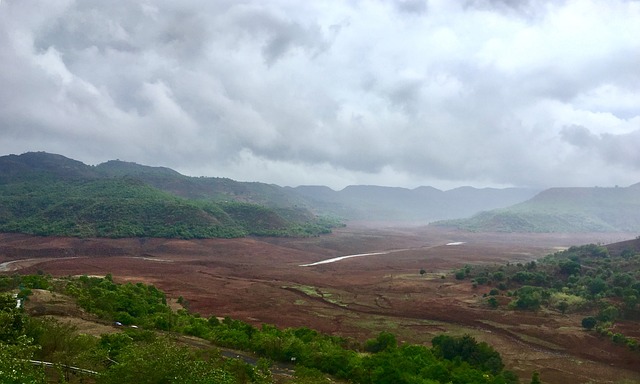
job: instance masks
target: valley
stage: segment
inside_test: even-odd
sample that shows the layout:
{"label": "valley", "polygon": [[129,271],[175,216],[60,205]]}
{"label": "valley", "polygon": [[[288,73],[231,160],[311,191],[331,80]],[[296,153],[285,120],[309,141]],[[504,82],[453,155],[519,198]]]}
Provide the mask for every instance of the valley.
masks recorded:
{"label": "valley", "polygon": [[[507,367],[528,383],[533,371],[538,371],[544,383],[640,382],[640,355],[582,328],[580,322],[584,314],[543,309],[533,312],[490,308],[482,297],[492,286],[473,287],[468,280],[456,280],[454,270],[467,266],[525,263],[570,246],[591,243],[605,244],[636,238],[633,233],[528,233],[475,233],[435,227],[374,228],[352,223],[327,235],[305,238],[250,237],[235,239],[172,239],[150,238],[96,239],[30,236],[19,234],[0,234],[0,263],[4,273],[46,273],[55,276],[112,274],[115,282],[142,282],[155,285],[173,300],[183,297],[183,304],[189,311],[206,316],[227,316],[256,325],[273,324],[279,327],[306,327],[363,341],[385,330],[396,334],[399,341],[429,345],[433,337],[444,332],[451,335],[468,334],[493,346],[502,356]],[[500,295],[497,299],[507,302],[510,298]],[[355,255],[332,262],[327,260]]]}

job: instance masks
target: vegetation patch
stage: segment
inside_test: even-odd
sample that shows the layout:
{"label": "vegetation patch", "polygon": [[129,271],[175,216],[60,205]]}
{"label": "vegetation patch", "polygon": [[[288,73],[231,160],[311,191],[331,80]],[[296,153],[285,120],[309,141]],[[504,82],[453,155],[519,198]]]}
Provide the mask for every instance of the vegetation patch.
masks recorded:
{"label": "vegetation patch", "polygon": [[[16,300],[12,294],[0,294],[0,382],[46,383],[46,375],[55,376],[55,381],[61,383],[94,382],[99,384],[122,383],[270,383],[274,381],[271,361],[295,364],[295,377],[281,377],[279,382],[316,383],[329,376],[353,383],[493,383],[498,384],[517,383],[519,379],[511,372],[505,370],[501,357],[491,346],[468,335],[457,337],[442,335],[432,339],[433,348],[399,342],[392,333],[384,332],[362,344],[347,338],[325,335],[308,328],[279,329],[267,324],[257,327],[226,317],[221,320],[217,317],[204,318],[183,310],[174,312],[167,306],[165,294],[149,284],[115,284],[109,275],[104,278],[88,277],[57,279],[42,275],[22,276],[0,277],[0,289],[6,291],[19,290],[22,297],[29,298],[25,291],[44,286],[53,291],[66,293],[76,298],[79,305],[103,319],[121,324],[123,332],[102,335],[98,337],[78,334],[73,327],[49,319],[32,317],[16,306]],[[230,348],[259,356],[249,362],[234,358],[224,358],[217,349],[195,351],[162,335],[157,331],[168,331],[207,340],[217,346]],[[27,364],[29,358],[49,363],[55,370],[45,372],[43,365]]]}
{"label": "vegetation patch", "polygon": [[133,167],[108,166],[98,169],[67,159],[46,154],[26,154],[13,159],[34,158],[28,162],[30,169],[17,173],[11,171],[11,167],[1,162],[13,161],[5,157],[0,159],[0,232],[22,233],[43,236],[97,237],[118,238],[128,237],[191,238],[232,238],[248,236],[315,236],[328,233],[341,223],[336,219],[317,216],[305,209],[294,206],[276,208],[238,198],[217,199],[212,195],[192,197],[182,196],[171,185],[184,184],[196,189],[201,182],[197,182],[170,170],[147,167]]}
{"label": "vegetation patch", "polygon": [[481,232],[536,232],[540,233],[601,232],[635,232],[640,230],[640,221],[637,214],[640,203],[640,196],[637,192],[638,185],[624,188],[554,188],[543,191],[530,200],[509,207],[479,213],[468,219],[447,220],[433,223],[438,226],[450,226],[470,231]]}
{"label": "vegetation patch", "polygon": [[[563,313],[581,313],[585,315],[580,325],[587,330],[593,330],[617,344],[624,345],[633,350],[640,351],[640,340],[613,330],[617,320],[640,321],[640,254],[633,248],[617,249],[611,252],[605,246],[594,244],[575,246],[547,256],[537,261],[497,266],[464,267],[455,274],[461,280],[470,279],[474,287],[485,285],[494,287],[489,294],[498,297],[507,297],[511,300],[507,307],[512,310],[535,311],[555,311]],[[490,304],[494,308],[500,306],[499,301],[494,299]]]}

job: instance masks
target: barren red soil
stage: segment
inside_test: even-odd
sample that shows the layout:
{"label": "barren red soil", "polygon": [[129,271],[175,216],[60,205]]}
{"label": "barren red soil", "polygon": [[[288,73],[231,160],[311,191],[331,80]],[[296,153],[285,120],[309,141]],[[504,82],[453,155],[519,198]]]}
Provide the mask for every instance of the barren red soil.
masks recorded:
{"label": "barren red soil", "polygon": [[[327,236],[305,239],[281,239],[265,238],[186,240],[158,239],[96,239],[46,238],[0,233],[0,273],[33,273],[40,270],[55,276],[112,274],[115,280],[152,283],[172,297],[184,296],[190,310],[206,315],[229,316],[255,324],[270,323],[283,327],[305,326],[329,333],[352,337],[362,341],[384,330],[392,331],[403,341],[428,344],[434,335],[444,332],[455,334],[467,333],[494,346],[502,355],[508,368],[519,374],[526,383],[535,369],[546,383],[640,382],[640,356],[582,329],[579,323],[584,314],[577,313],[564,315],[553,311],[527,312],[488,309],[481,296],[491,288],[472,288],[469,281],[456,281],[450,271],[466,264],[521,262],[541,257],[564,247],[588,243],[607,243],[633,238],[635,234],[478,234],[430,228],[386,228],[347,227]],[[332,263],[303,267],[299,266],[339,256],[393,250],[387,254],[356,257]],[[428,271],[423,277],[419,273],[421,267]],[[458,245],[445,245],[453,242],[464,242]]]}

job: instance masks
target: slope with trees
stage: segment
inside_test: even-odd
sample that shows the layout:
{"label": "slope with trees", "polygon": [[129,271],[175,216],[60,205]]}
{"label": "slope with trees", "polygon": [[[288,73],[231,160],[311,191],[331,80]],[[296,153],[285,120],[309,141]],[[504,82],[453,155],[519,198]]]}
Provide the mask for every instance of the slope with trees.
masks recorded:
{"label": "slope with trees", "polygon": [[640,339],[636,333],[624,333],[618,325],[624,323],[631,326],[621,328],[634,329],[640,320],[640,239],[605,246],[596,244],[571,247],[564,251],[554,253],[536,261],[498,266],[468,266],[456,272],[456,278],[470,280],[474,287],[486,287],[491,290],[485,296],[486,304],[493,308],[503,307],[504,299],[509,299],[505,309],[537,311],[541,309],[582,315],[581,326],[589,330],[593,329],[614,342],[628,347],[633,350],[640,351]]}
{"label": "slope with trees", "polygon": [[312,186],[286,187],[256,182],[239,182],[227,178],[209,177],[188,177],[166,167],[153,167],[117,160],[113,160],[94,166],[89,166],[63,156],[40,152],[32,152],[19,155],[0,156],[0,185],[33,180],[59,181],[109,179],[131,179],[181,198],[219,203],[226,202],[237,202],[255,204],[273,209],[281,215],[283,211],[300,215],[311,214],[337,217],[346,220],[398,221],[418,223],[425,223],[435,220],[469,216],[480,211],[508,206],[526,200],[535,194],[538,190],[519,188],[495,189],[491,188],[480,189],[465,187],[444,191],[425,186],[412,189],[371,186],[349,186],[337,192],[327,187]]}
{"label": "slope with trees", "polygon": [[603,188],[599,187],[589,188],[554,188],[543,191],[531,199],[509,207],[479,213],[468,219],[451,220],[434,223],[439,226],[451,226],[461,229],[480,232],[634,232],[640,231],[640,183],[627,187]]}
{"label": "slope with trees", "polygon": [[[221,321],[216,317],[204,318],[184,310],[172,311],[166,304],[166,296],[154,287],[142,284],[115,284],[110,275],[104,278],[88,277],[56,279],[42,275],[0,277],[0,291],[18,292],[19,297],[27,300],[32,289],[48,289],[59,295],[70,295],[86,311],[106,321],[123,324],[119,331],[97,337],[79,334],[73,327],[45,317],[29,316],[10,294],[0,294],[0,315],[4,320],[0,329],[0,357],[0,378],[1,382],[45,383],[45,375],[57,382],[86,382],[88,374],[92,383],[274,383],[274,362],[285,364],[296,372],[291,376],[280,376],[277,382],[306,383],[326,382],[327,375],[353,383],[517,383],[519,379],[511,372],[505,370],[500,355],[486,343],[480,343],[469,336],[455,337],[444,335],[433,338],[432,347],[397,342],[393,334],[384,332],[362,345],[355,340],[322,334],[307,328],[280,329],[268,324],[257,327],[227,317]],[[183,345],[185,338],[181,334],[209,341],[217,346],[194,350]],[[235,358],[223,358],[220,347],[233,348],[242,352],[251,363]],[[45,370],[43,366],[29,364],[30,359],[51,363],[52,369]]]}
{"label": "slope with trees", "polygon": [[[43,153],[30,153],[19,156],[7,156],[0,158],[0,231],[42,235],[89,237],[167,237],[183,238],[238,237],[249,235],[288,236],[310,236],[328,232],[339,222],[319,217],[302,208],[291,207],[271,208],[249,202],[216,200],[212,199],[187,199],[156,188],[134,173],[107,173],[62,156]],[[171,170],[144,169],[141,174],[178,179],[185,178]]]}

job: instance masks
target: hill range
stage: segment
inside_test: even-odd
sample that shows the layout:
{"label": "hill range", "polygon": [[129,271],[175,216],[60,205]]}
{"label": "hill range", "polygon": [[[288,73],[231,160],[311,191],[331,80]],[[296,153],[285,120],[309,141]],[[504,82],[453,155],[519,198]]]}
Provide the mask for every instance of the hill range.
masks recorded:
{"label": "hill range", "polygon": [[640,232],[640,183],[626,187],[604,188],[600,187],[586,188],[553,188],[545,190],[528,200],[506,208],[487,211],[479,213],[470,218],[437,222],[432,224],[440,226],[452,226],[464,230],[482,232]]}
{"label": "hill range", "polygon": [[323,186],[282,187],[258,182],[239,182],[227,178],[186,176],[168,168],[147,166],[118,160],[113,160],[94,166],[59,155],[40,152],[0,156],[0,231],[48,235],[61,235],[87,237],[239,237],[249,235],[282,236],[306,236],[326,233],[342,222],[359,221],[400,224],[426,224],[430,222],[475,231],[565,232],[595,231],[636,231],[640,228],[640,184],[625,188],[555,188],[545,191],[523,188],[508,188],[504,189],[463,187],[445,191],[425,186],[412,189],[375,186],[348,186],[339,192]]}

